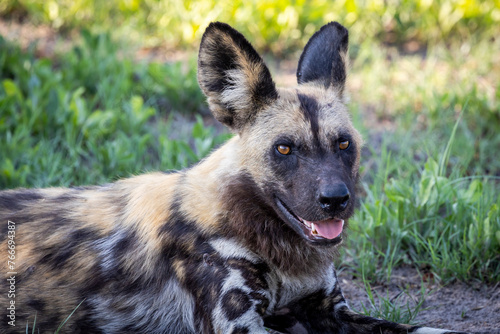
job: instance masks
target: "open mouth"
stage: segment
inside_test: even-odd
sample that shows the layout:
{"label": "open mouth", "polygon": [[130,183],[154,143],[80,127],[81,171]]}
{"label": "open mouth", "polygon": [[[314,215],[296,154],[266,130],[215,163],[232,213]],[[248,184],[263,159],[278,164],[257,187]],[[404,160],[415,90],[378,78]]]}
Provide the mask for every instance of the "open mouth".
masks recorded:
{"label": "open mouth", "polygon": [[339,243],[342,239],[342,233],[344,224],[344,220],[339,218],[331,218],[319,221],[308,221],[293,213],[286,205],[286,204],[276,197],[277,206],[286,218],[285,221],[299,234],[308,241],[320,244],[330,244],[328,245]]}

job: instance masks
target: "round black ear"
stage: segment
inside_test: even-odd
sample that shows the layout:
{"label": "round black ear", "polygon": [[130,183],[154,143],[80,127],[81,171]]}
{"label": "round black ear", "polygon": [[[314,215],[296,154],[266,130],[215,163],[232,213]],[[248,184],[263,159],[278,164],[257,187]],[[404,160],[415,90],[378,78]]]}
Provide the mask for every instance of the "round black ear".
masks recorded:
{"label": "round black ear", "polygon": [[201,42],[198,60],[198,81],[202,90],[207,97],[209,106],[215,118],[237,132],[256,115],[262,108],[276,99],[278,94],[269,71],[263,60],[243,35],[225,23],[216,22],[211,24],[207,27]]}
{"label": "round black ear", "polygon": [[316,82],[322,85],[326,88],[334,88],[342,92],[345,84],[346,76],[348,41],[348,30],[340,24],[336,22],[330,22],[312,36],[306,45],[299,61],[297,73],[297,80],[299,84],[311,82]]}

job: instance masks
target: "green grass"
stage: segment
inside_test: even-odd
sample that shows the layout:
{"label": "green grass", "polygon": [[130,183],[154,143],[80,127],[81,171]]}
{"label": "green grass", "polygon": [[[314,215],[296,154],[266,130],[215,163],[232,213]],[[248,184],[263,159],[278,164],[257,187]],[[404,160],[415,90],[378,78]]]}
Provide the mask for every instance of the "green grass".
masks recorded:
{"label": "green grass", "polygon": [[117,58],[115,46],[106,34],[95,35],[85,34],[84,42],[56,60],[36,59],[31,52],[24,53],[17,47],[0,38],[0,140],[0,188],[27,186],[44,187],[58,185],[64,186],[104,182],[153,169],[169,170],[182,168],[197,161],[223,140],[225,136],[215,136],[213,128],[204,129],[200,117],[191,133],[193,138],[189,146],[184,140],[170,138],[179,131],[172,128],[167,115],[183,105],[191,106],[192,110],[203,110],[202,97],[196,83],[195,69],[182,70],[182,64],[135,64]]}
{"label": "green grass", "polygon": [[[305,38],[327,20],[336,19],[350,26],[352,69],[349,77],[350,105],[355,123],[364,135],[366,142],[362,160],[359,208],[350,222],[349,238],[339,263],[340,267],[361,278],[371,302],[364,313],[404,322],[413,322],[425,297],[423,291],[418,301],[407,303],[378,296],[378,303],[369,285],[388,280],[397,266],[409,265],[432,275],[443,284],[456,280],[496,284],[500,279],[500,161],[496,156],[500,143],[500,39],[491,33],[500,21],[498,5],[492,1],[459,3],[445,0],[416,4],[412,1],[394,2],[361,1],[296,3],[290,6],[284,2],[238,2],[222,11],[212,2],[181,2],[145,1],[74,2],[64,1],[9,1],[0,3],[0,12],[5,15],[15,13],[62,28],[84,28],[72,48],[49,59],[35,57],[34,48],[24,50],[0,37],[0,188],[63,186],[104,183],[151,170],[180,169],[195,163],[228,137],[205,125],[201,116],[208,112],[196,80],[196,55],[188,52],[187,61],[166,64],[134,61],[130,49],[134,43],[123,43],[124,35],[143,46],[166,44],[190,49],[198,43],[203,27],[214,18],[232,23],[252,40],[259,50],[270,50],[282,55],[289,46],[292,52],[305,45]],[[419,52],[415,54],[400,53],[411,42],[417,42]],[[190,125],[182,125],[179,115],[192,121]],[[119,26],[113,35],[108,32],[112,26]]]}
{"label": "green grass", "polygon": [[499,175],[500,162],[492,153],[500,144],[500,103],[500,81],[497,74],[500,70],[500,39],[493,40],[486,38],[477,42],[469,41],[461,46],[449,48],[441,45],[428,49],[425,57],[418,55],[401,55],[393,48],[384,48],[368,43],[362,46],[353,62],[353,69],[349,78],[352,92],[352,106],[355,112],[361,112],[366,119],[368,109],[371,122],[391,124],[390,131],[402,128],[403,132],[424,133],[427,139],[409,149],[417,156],[439,155],[446,144],[459,114],[463,111],[463,119],[460,123],[451,154],[451,166],[461,165],[466,169],[465,175],[488,174]]}
{"label": "green grass", "polygon": [[437,279],[445,283],[455,280],[470,282],[475,280],[494,283],[500,281],[500,163],[494,154],[500,146],[500,82],[497,75],[500,50],[500,40],[484,40],[455,48],[435,47],[424,57],[412,55],[403,56],[390,49],[382,49],[376,46],[363,48],[353,62],[353,69],[350,81],[353,93],[351,106],[357,123],[367,138],[367,151],[362,162],[362,196],[360,208],[351,220],[350,241],[345,249],[348,261],[343,264],[353,270],[356,276],[366,279],[369,283],[387,281],[397,265],[410,264],[422,270],[430,270]]}
{"label": "green grass", "polygon": [[361,183],[366,194],[360,208],[351,220],[351,231],[349,244],[345,249],[352,262],[347,264],[355,270],[358,276],[372,282],[390,279],[392,268],[402,264],[414,264],[423,269],[427,267],[440,279],[446,282],[456,279],[464,281],[479,280],[489,282],[500,282],[500,199],[498,195],[500,178],[493,176],[480,176],[466,177],[459,171],[455,171],[450,175],[444,172],[444,163],[448,158],[446,151],[442,153],[440,162],[434,157],[430,157],[421,165],[416,165],[414,160],[403,155],[393,156],[384,142],[380,158],[381,166],[372,183]]}
{"label": "green grass", "polygon": [[378,294],[374,295],[373,291],[369,283],[365,279],[364,284],[369,300],[369,306],[362,304],[362,309],[357,311],[366,315],[378,318],[382,318],[394,322],[408,324],[417,324],[415,320],[418,314],[421,310],[427,294],[424,283],[421,286],[420,295],[418,300],[415,300],[410,294],[407,288],[394,297],[390,298],[388,294],[384,297]]}
{"label": "green grass", "polygon": [[[81,305],[82,304],[84,300],[81,301],[73,310],[59,325],[54,333],[55,334],[61,333],[62,330],[64,326],[70,318]],[[35,334],[36,324],[37,318],[37,314],[35,313],[31,331],[31,334]],[[26,329],[25,334],[29,334],[29,322],[27,321],[26,325]],[[37,332],[38,334],[39,330],[39,328]]]}

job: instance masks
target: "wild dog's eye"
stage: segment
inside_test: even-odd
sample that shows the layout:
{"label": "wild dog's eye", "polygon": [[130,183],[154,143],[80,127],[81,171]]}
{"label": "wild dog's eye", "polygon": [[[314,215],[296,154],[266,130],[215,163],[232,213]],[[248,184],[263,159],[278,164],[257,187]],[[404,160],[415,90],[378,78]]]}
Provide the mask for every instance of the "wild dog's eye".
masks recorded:
{"label": "wild dog's eye", "polygon": [[286,145],[281,144],[276,146],[276,150],[281,154],[283,155],[287,155],[291,153],[291,147]]}
{"label": "wild dog's eye", "polygon": [[339,144],[339,146],[340,150],[344,150],[348,148],[350,146],[350,142],[347,140],[343,140],[345,141],[341,141]]}

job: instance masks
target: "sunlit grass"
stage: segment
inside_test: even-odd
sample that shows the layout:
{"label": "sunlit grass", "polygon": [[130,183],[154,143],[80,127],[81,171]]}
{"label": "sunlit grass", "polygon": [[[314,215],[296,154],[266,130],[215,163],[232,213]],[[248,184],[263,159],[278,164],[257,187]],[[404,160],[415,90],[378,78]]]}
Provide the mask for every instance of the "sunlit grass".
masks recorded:
{"label": "sunlit grass", "polygon": [[[349,245],[344,249],[351,261],[345,264],[352,267],[359,277],[363,277],[370,282],[378,282],[390,279],[393,268],[403,264],[413,264],[418,268],[432,271],[439,280],[445,282],[456,280],[468,281],[473,280],[496,282],[500,280],[500,198],[498,194],[500,187],[500,178],[495,176],[479,175],[472,177],[463,176],[467,170],[466,166],[458,165],[450,171],[445,167],[450,158],[451,146],[455,145],[455,135],[451,135],[448,145],[441,145],[441,151],[433,152],[429,151],[426,160],[420,163],[415,162],[412,152],[401,152],[402,146],[393,155],[388,145],[398,137],[391,136],[391,142],[383,141],[378,157],[380,161],[372,181],[362,183],[363,190],[366,194],[361,202],[360,208],[351,220],[351,230]],[[425,142],[426,134],[412,133],[412,140],[420,143]]]}

